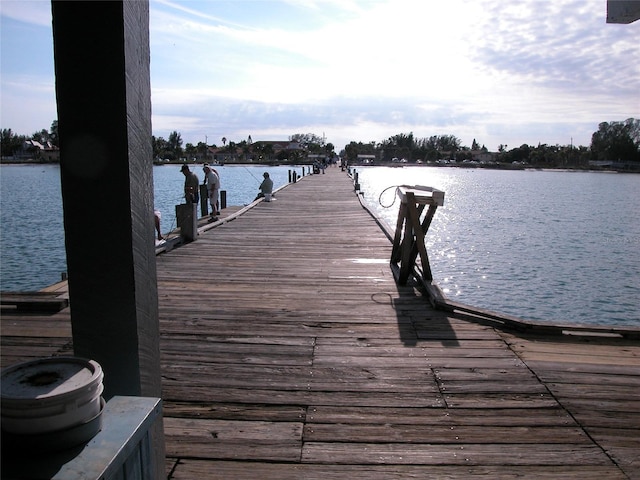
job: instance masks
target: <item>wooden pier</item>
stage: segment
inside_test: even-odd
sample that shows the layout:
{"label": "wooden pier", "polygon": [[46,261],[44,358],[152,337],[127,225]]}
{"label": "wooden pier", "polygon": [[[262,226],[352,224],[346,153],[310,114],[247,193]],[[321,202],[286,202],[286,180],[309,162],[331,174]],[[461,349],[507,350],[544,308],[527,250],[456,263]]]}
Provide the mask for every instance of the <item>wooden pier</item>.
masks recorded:
{"label": "wooden pier", "polygon": [[[382,479],[431,478],[640,479],[640,340],[585,331],[570,335],[525,334],[497,328],[470,315],[434,310],[414,280],[398,286],[390,268],[392,244],[360,204],[348,176],[335,167],[322,174],[307,177],[277,193],[275,201],[259,203],[234,219],[202,233],[196,241],[157,256],[166,464],[168,478],[176,480],[211,479]],[[53,313],[2,310],[2,366],[37,357],[72,353],[69,307]]]}

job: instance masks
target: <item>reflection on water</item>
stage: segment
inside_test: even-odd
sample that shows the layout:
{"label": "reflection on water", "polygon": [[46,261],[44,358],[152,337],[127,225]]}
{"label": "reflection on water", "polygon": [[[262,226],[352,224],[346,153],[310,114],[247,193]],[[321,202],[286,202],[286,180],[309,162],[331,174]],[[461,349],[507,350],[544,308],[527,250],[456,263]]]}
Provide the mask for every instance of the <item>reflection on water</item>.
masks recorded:
{"label": "reflection on water", "polygon": [[[403,184],[431,186],[446,191],[445,204],[438,209],[426,239],[434,278],[451,299],[533,320],[598,324],[640,325],[640,196],[637,192],[640,175],[577,172],[507,171],[420,167],[389,168],[369,167],[357,169],[366,201],[375,206],[379,215],[393,229],[397,221],[398,203],[393,186]],[[37,290],[58,281],[66,268],[60,187],[59,167],[52,165],[1,165],[0,170],[1,192],[0,225],[0,280],[2,290]],[[225,166],[219,168],[223,190],[227,191],[228,205],[244,205],[254,200],[263,171],[269,171],[276,187],[287,183],[290,167],[251,167]],[[162,211],[162,231],[175,227],[175,205],[181,203],[184,178],[177,166],[154,167],[155,206]],[[351,256],[354,262],[367,262],[354,251]],[[193,169],[202,178],[201,167]]]}
{"label": "reflection on water", "polygon": [[410,184],[431,186],[445,191],[445,205],[438,209],[426,239],[434,279],[451,299],[533,320],[575,323],[640,325],[640,257],[637,253],[640,242],[640,196],[637,192],[640,175],[579,172],[515,171],[420,167],[391,168],[375,167],[358,169],[360,183],[367,201],[376,206],[377,213],[394,229],[397,217],[398,201],[390,208],[382,208],[393,202],[394,189],[381,194],[388,186]]}

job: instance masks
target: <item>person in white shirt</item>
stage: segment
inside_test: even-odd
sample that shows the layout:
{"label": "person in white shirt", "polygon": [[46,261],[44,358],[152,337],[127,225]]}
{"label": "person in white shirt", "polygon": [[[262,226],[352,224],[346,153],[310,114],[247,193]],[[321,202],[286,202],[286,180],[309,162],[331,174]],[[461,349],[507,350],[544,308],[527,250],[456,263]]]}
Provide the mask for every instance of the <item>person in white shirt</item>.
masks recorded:
{"label": "person in white shirt", "polygon": [[211,218],[214,222],[220,213],[219,208],[219,200],[220,178],[218,172],[207,164],[204,164],[203,170],[205,174],[204,182],[207,186],[208,195],[211,208]]}

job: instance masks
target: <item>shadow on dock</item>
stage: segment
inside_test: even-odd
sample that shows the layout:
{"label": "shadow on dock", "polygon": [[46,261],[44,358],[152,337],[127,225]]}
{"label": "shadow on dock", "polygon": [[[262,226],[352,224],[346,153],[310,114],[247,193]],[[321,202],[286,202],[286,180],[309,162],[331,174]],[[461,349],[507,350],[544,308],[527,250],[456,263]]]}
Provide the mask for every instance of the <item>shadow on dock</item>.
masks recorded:
{"label": "shadow on dock", "polygon": [[[314,175],[278,192],[278,202],[260,203],[231,221],[201,233],[197,240],[157,257],[167,475],[174,480],[201,478],[247,479],[384,478],[474,478],[621,479],[640,478],[637,454],[640,449],[640,342],[635,338],[524,333],[508,329],[509,325],[458,311],[432,309],[423,287],[414,281],[398,287],[389,267],[391,244],[374,219],[361,208],[347,175],[335,167],[323,175]],[[66,354],[70,348],[69,307],[51,315],[2,315],[2,366],[33,357]]]}

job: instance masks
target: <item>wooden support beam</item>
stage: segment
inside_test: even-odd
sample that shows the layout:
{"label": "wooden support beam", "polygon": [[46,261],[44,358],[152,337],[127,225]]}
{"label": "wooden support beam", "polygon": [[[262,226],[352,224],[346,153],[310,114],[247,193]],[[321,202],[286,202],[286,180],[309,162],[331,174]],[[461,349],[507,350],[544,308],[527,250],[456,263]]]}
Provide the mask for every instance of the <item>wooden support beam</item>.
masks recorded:
{"label": "wooden support beam", "polygon": [[[404,285],[413,271],[419,254],[421,262],[424,282],[429,282],[433,279],[425,244],[425,236],[430,226],[438,206],[444,204],[444,192],[430,187],[416,186],[412,187],[402,186],[397,188],[397,194],[401,200],[392,249],[390,265],[398,284]],[[429,208],[424,220],[420,223],[420,218],[427,205]]]}
{"label": "wooden support beam", "polygon": [[154,236],[151,128],[149,17],[149,1],[115,0],[106,2],[52,2],[54,50],[61,161],[61,177],[74,354],[98,361],[105,372],[105,399],[118,395],[161,397],[158,310]]}

